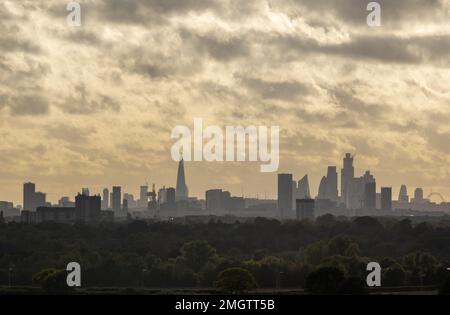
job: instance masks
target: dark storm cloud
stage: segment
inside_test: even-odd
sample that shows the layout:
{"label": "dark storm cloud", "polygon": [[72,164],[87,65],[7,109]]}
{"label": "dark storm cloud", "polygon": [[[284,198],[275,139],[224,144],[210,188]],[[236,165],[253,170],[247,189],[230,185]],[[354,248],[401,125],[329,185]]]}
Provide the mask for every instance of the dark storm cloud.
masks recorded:
{"label": "dark storm cloud", "polygon": [[445,65],[450,63],[450,57],[448,54],[450,47],[450,35],[438,35],[420,36],[402,37],[390,35],[382,36],[356,36],[352,38],[347,42],[336,44],[322,44],[313,39],[307,39],[295,36],[282,36],[270,39],[271,44],[280,50],[280,55],[286,54],[286,52],[297,54],[297,57],[315,53],[339,56],[345,58],[351,58],[361,60],[375,61],[389,63],[399,63],[416,64],[426,62]]}
{"label": "dark storm cloud", "polygon": [[22,52],[34,54],[37,54],[41,52],[41,48],[35,43],[29,40],[25,39],[21,39],[3,34],[0,34],[0,51],[7,53],[16,52]]}
{"label": "dark storm cloud", "polygon": [[239,36],[231,37],[222,36],[219,34],[198,34],[193,31],[185,29],[180,29],[180,38],[194,51],[203,55],[207,55],[216,60],[226,62],[241,57],[250,57],[250,48],[248,44],[248,39],[244,37],[237,37]]}
{"label": "dark storm cloud", "polygon": [[240,79],[240,81],[244,87],[251,92],[255,94],[264,99],[280,100],[289,101],[294,101],[300,98],[310,94],[314,92],[313,88],[303,83],[296,81],[269,81],[261,79],[255,78],[250,78],[244,77]]}
{"label": "dark storm cloud", "polygon": [[41,95],[35,94],[27,94],[23,95],[17,96],[12,96],[0,95],[0,108],[8,108],[11,115],[16,116],[34,116],[45,115],[49,113],[50,108],[49,103],[47,99]]}
{"label": "dark storm cloud", "polygon": [[[417,18],[422,19],[435,17],[437,13],[445,13],[445,7],[444,0],[377,0],[381,7],[382,23],[399,23],[404,20]],[[367,27],[366,22],[366,18],[368,14],[367,8],[367,4],[374,1],[370,0],[337,0],[333,1],[325,0],[291,0],[296,4],[302,7],[322,14],[331,13],[340,19],[343,23],[359,24],[363,27]]]}
{"label": "dark storm cloud", "polygon": [[112,22],[116,22],[134,24],[164,24],[171,15],[184,14],[191,11],[196,12],[201,12],[209,10],[218,10],[221,6],[220,1],[210,0],[131,0],[127,1],[119,0],[103,0],[97,8],[97,11],[103,18]]}
{"label": "dark storm cloud", "polygon": [[86,88],[83,84],[75,87],[76,95],[74,96],[68,97],[61,106],[61,108],[66,114],[84,115],[110,111],[113,112],[119,112],[121,108],[120,104],[116,100],[109,96],[101,94],[92,96],[86,89]]}

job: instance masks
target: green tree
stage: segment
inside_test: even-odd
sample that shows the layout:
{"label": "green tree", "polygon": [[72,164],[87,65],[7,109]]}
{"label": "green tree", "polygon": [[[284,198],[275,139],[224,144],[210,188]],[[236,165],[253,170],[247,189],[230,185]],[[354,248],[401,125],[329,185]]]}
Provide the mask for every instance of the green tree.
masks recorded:
{"label": "green tree", "polygon": [[220,289],[225,292],[236,294],[256,289],[257,288],[257,284],[252,274],[248,270],[241,268],[231,268],[224,270],[219,274],[216,282],[216,286]]}
{"label": "green tree", "polygon": [[349,277],[341,282],[339,286],[338,291],[339,294],[354,295],[362,295],[367,294],[366,286],[364,282],[361,278],[357,277]]}
{"label": "green tree", "polygon": [[191,268],[193,271],[198,272],[209,262],[217,258],[216,250],[205,241],[193,241],[184,244],[180,250],[181,254],[181,258],[182,258],[187,267]]}
{"label": "green tree", "polygon": [[336,294],[341,284],[345,279],[345,274],[341,269],[334,267],[322,267],[308,274],[306,281],[306,289],[312,293],[317,294]]}
{"label": "green tree", "polygon": [[384,286],[400,286],[404,285],[405,279],[406,277],[406,273],[402,266],[397,263],[393,263],[395,264],[392,264],[387,268],[385,270],[382,274],[383,278],[382,282]]}
{"label": "green tree", "polygon": [[51,269],[47,269],[38,273],[33,276],[33,282],[40,285],[44,291],[48,294],[66,294],[74,290],[68,286],[66,282],[67,274],[68,273],[64,270]]}

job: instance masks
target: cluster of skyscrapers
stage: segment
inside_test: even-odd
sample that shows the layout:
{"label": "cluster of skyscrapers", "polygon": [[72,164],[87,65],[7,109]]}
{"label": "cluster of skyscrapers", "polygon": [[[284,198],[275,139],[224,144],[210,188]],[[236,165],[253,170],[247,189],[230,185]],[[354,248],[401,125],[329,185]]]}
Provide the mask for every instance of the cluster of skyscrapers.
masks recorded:
{"label": "cluster of skyscrapers", "polygon": [[83,188],[72,202],[69,197],[61,197],[56,206],[46,201],[46,194],[36,191],[35,183],[24,183],[23,188],[23,209],[15,208],[11,202],[0,201],[0,215],[3,220],[5,216],[27,223],[36,223],[51,221],[67,223],[81,221],[94,224],[104,221],[122,220],[130,218],[166,218],[202,215],[249,217],[274,217],[284,219],[313,219],[317,216],[328,213],[347,216],[364,215],[389,215],[399,210],[398,214],[403,215],[408,211],[449,212],[450,204],[445,203],[442,196],[436,193],[444,202],[436,204],[424,197],[423,188],[417,188],[414,193],[414,198],[409,198],[406,185],[402,185],[397,201],[392,201],[392,187],[381,187],[378,193],[375,177],[368,170],[360,176],[355,176],[354,157],[348,152],[343,159],[343,166],[340,173],[340,195],[338,187],[339,177],[336,166],[329,166],[326,175],[321,178],[317,196],[312,200],[308,175],[303,176],[298,182],[293,180],[293,174],[278,174],[278,189],[277,200],[273,200],[232,196],[230,192],[219,189],[211,189],[206,191],[204,200],[189,196],[189,190],[186,182],[184,160],[179,161],[176,183],[176,187],[162,187],[156,192],[154,184],[150,192],[148,184],[140,186],[139,199],[135,200],[133,194],[123,193],[121,185],[103,189],[102,195],[90,195],[89,188]]}

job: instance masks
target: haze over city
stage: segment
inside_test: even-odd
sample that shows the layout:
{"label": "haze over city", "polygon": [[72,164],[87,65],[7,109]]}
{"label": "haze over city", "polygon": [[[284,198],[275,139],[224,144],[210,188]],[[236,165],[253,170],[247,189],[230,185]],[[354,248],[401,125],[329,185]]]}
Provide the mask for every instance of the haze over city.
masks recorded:
{"label": "haze over city", "polygon": [[[103,187],[122,186],[124,191],[137,194],[139,187],[147,181],[160,186],[175,186],[177,165],[170,157],[171,129],[177,125],[192,126],[194,117],[200,117],[209,125],[263,125],[280,127],[280,172],[293,173],[296,180],[308,173],[312,196],[318,195],[317,188],[329,165],[341,167],[344,151],[356,155],[355,175],[362,176],[369,168],[377,179],[377,186],[393,186],[393,196],[397,196],[401,185],[405,184],[411,189],[422,187],[426,195],[434,191],[450,197],[450,126],[449,64],[450,30],[449,1],[380,1],[383,11],[381,28],[367,27],[365,2],[354,0],[332,2],[312,0],[248,1],[219,0],[215,1],[128,1],[100,0],[82,1],[82,27],[71,28],[66,25],[66,3],[57,0],[21,1],[1,1],[0,11],[0,199],[22,204],[22,183],[32,181],[48,194],[47,199],[55,203],[61,196],[75,196],[81,187],[89,187],[93,193],[100,193]],[[205,191],[211,188],[223,188],[237,195],[277,198],[277,173],[262,174],[258,162],[190,162],[185,165],[190,195],[204,198]]]}

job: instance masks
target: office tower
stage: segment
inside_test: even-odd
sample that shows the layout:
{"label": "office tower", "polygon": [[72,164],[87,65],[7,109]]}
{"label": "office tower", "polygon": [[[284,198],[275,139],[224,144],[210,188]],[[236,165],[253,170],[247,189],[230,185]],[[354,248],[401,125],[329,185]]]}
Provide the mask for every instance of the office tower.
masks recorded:
{"label": "office tower", "polygon": [[71,202],[69,197],[61,197],[59,201],[58,202],[58,206],[61,207],[75,207],[75,204],[72,200]]}
{"label": "office tower", "polygon": [[148,186],[146,185],[142,186],[140,186],[140,192],[139,207],[142,208],[147,208],[148,206]]}
{"label": "office tower", "polygon": [[110,196],[109,191],[106,187],[105,189],[104,187],[103,192],[102,209],[104,210],[108,210],[109,206],[109,200]]}
{"label": "office tower", "polygon": [[327,178],[324,176],[323,176],[320,182],[319,188],[318,191],[318,199],[327,199]]}
{"label": "office tower", "polygon": [[86,196],[90,196],[90,193],[89,188],[82,188],[82,190],[81,194]]}
{"label": "office tower", "polygon": [[128,203],[128,199],[124,198],[122,204],[123,209],[122,209],[125,214],[127,214],[129,209]]}
{"label": "office tower", "polygon": [[424,196],[423,189],[421,188],[416,188],[414,194],[414,201],[417,202],[423,202],[424,198],[422,197]]}
{"label": "office tower", "polygon": [[343,167],[341,171],[341,194],[342,200],[349,209],[349,201],[348,197],[347,188],[354,177],[353,157],[350,153],[346,153],[345,157],[343,160]]}
{"label": "office tower", "polygon": [[101,196],[91,196],[83,194],[78,194],[75,198],[75,217],[77,221],[82,221],[88,223],[96,223],[100,222],[101,218]]}
{"label": "office tower", "polygon": [[308,199],[311,197],[310,192],[309,184],[308,175],[305,175],[298,183],[298,193],[297,195],[298,199]]}
{"label": "office tower", "polygon": [[41,192],[35,192],[34,197],[33,203],[34,209],[34,210],[38,207],[44,207],[47,205],[46,200],[46,194]]}
{"label": "office tower", "polygon": [[115,186],[113,187],[112,196],[112,209],[116,217],[119,217],[121,212],[121,187],[119,186]]}
{"label": "office tower", "polygon": [[187,200],[188,200],[188,189],[185,182],[185,178],[184,163],[183,159],[179,162],[177,175],[176,192],[176,201]]}
{"label": "office tower", "polygon": [[160,189],[159,188],[158,195],[158,204],[161,204],[166,203],[167,199],[167,190],[164,185],[164,187]]}
{"label": "office tower", "polygon": [[406,185],[402,185],[400,189],[398,200],[400,202],[404,203],[408,203],[409,201],[409,197],[407,192],[407,188]]}
{"label": "office tower", "polygon": [[35,185],[34,183],[25,183],[23,186],[23,210],[34,211],[35,209],[34,203]]}
{"label": "office tower", "polygon": [[298,220],[302,220],[307,219],[314,220],[315,202],[313,199],[297,199],[296,202],[296,217]]}
{"label": "office tower", "polygon": [[[375,183],[375,179],[370,171],[366,171],[364,175],[358,178],[351,179],[347,186],[347,205],[346,205],[348,209],[363,209],[366,205],[366,194],[365,196],[366,188],[366,183]],[[376,204],[376,198],[371,195],[370,200],[371,206],[373,202],[373,198],[375,198],[375,208]],[[373,194],[373,192],[370,193]]]}
{"label": "office tower", "polygon": [[209,190],[205,192],[206,208],[210,214],[217,214],[215,215],[221,214],[224,210],[224,204],[223,199],[224,195],[222,190],[220,189],[212,189],[214,190]]}
{"label": "office tower", "polygon": [[166,203],[171,204],[175,204],[176,200],[176,189],[174,188],[170,188],[166,189]]}
{"label": "office tower", "polygon": [[337,189],[338,181],[338,176],[336,168],[336,166],[329,166],[327,172],[326,192],[327,198],[325,198],[335,202],[338,202],[338,187]]}
{"label": "office tower", "polygon": [[382,187],[381,190],[381,210],[385,210],[390,211],[392,210],[392,188],[390,187]]}
{"label": "office tower", "polygon": [[292,174],[278,174],[278,206],[279,216],[282,220],[284,218],[288,218],[293,214],[292,207]]}
{"label": "office tower", "polygon": [[368,209],[372,210],[376,209],[376,182],[374,181],[372,182],[366,182],[365,185],[365,199],[364,197],[365,203],[365,208]]}
{"label": "office tower", "polygon": [[291,210],[295,211],[296,199],[298,198],[297,195],[297,189],[298,191],[297,184],[297,183],[294,179],[292,182],[292,205],[293,209]]}

